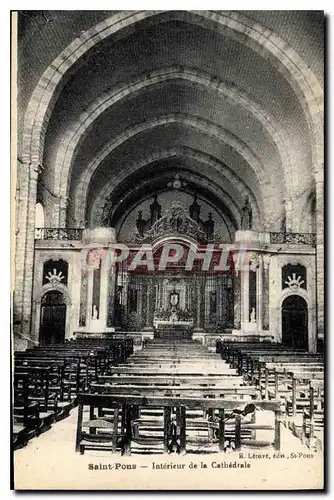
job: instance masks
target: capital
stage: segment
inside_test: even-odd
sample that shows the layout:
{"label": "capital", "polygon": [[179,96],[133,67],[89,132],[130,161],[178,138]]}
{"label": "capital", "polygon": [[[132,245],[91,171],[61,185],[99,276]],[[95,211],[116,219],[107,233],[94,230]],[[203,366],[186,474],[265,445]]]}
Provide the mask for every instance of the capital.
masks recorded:
{"label": "capital", "polygon": [[42,173],[44,169],[42,165],[38,163],[32,163],[32,161],[29,165],[30,173],[31,177],[37,179]]}
{"label": "capital", "polygon": [[270,254],[266,254],[264,255],[263,256],[263,266],[265,270],[268,270],[269,268],[271,257],[271,255]]}

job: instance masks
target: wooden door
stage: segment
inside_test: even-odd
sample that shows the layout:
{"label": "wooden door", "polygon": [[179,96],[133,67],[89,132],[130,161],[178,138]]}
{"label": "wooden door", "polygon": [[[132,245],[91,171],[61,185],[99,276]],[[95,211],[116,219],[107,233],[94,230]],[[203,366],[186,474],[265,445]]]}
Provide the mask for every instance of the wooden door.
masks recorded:
{"label": "wooden door", "polygon": [[285,299],[282,305],[282,343],[287,346],[295,348],[308,350],[308,310],[306,301],[300,295],[291,295]]}
{"label": "wooden door", "polygon": [[40,345],[45,345],[58,344],[64,342],[65,336],[66,314],[66,305],[63,294],[57,291],[47,292],[42,298],[40,322],[40,332],[39,341]]}

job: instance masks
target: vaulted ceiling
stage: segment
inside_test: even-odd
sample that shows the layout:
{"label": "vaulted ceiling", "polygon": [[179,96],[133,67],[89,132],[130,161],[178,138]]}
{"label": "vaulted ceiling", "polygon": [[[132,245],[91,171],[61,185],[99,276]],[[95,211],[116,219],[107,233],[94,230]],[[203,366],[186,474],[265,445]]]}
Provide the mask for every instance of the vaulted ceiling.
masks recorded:
{"label": "vaulted ceiling", "polygon": [[[42,154],[43,173],[40,181],[42,197],[51,199],[44,204],[50,207],[49,221],[52,222],[52,199],[67,199],[67,224],[74,226],[86,218],[91,226],[98,225],[106,198],[111,194],[114,204],[113,219],[114,225],[132,205],[164,188],[178,171],[187,181],[187,190],[198,193],[210,201],[228,217],[235,229],[239,228],[241,211],[246,194],[250,197],[256,227],[278,230],[283,219],[286,200],[290,199],[302,206],[313,187],[312,130],[303,99],[290,76],[295,74],[293,66],[289,75],[266,45],[257,46],[256,40],[250,43],[247,30],[243,34],[234,30],[233,21],[242,22],[255,32],[273,41],[278,36],[288,56],[293,50],[321,86],[323,79],[323,14],[318,12],[250,11],[224,13],[231,21],[221,27],[211,12],[207,17],[188,11],[160,11],[140,18],[134,23],[104,37],[99,34],[86,52],[74,61],[58,84],[57,91],[48,116]],[[69,44],[76,40],[84,40],[87,33],[119,14],[108,11],[45,11],[43,15],[35,11],[24,11],[19,16],[19,71],[18,75],[19,119],[19,137],[23,137],[24,117],[35,88],[43,74],[59,55],[70,58]]]}

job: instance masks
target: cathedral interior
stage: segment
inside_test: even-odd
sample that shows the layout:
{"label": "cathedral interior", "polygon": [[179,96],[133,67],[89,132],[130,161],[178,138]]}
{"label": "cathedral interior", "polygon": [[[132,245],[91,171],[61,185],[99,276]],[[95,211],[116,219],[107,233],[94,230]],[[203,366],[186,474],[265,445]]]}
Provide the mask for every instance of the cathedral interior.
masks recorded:
{"label": "cathedral interior", "polygon": [[[14,352],[59,346],[68,343],[118,338],[132,341],[135,352],[145,352],[143,346],[156,342],[175,344],[190,343],[213,352],[218,342],[268,342],[316,356],[323,352],[324,326],[324,270],[323,247],[324,166],[323,162],[324,14],[318,11],[98,11],[21,11],[17,13],[17,176],[15,214],[15,279],[12,328]],[[204,261],[209,252],[212,259],[204,270]],[[227,259],[224,268],[220,265],[223,253]]]}

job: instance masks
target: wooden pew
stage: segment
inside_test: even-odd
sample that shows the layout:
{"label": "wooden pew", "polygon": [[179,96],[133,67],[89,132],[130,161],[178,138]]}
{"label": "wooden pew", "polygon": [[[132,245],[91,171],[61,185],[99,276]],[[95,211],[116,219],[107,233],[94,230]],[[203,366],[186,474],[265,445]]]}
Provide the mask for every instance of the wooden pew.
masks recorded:
{"label": "wooden pew", "polygon": [[58,398],[60,402],[71,402],[72,400],[71,386],[66,382],[66,378],[68,375],[66,371],[66,364],[65,360],[55,360],[39,359],[24,358],[20,359],[15,359],[15,369],[19,369],[24,370],[26,367],[31,368],[49,368],[52,375],[52,384],[51,389],[56,390],[58,394]]}
{"label": "wooden pew", "polygon": [[[323,378],[324,368],[322,363],[315,364],[313,363],[296,363],[294,364],[288,364],[285,366],[276,368],[274,374],[274,387],[272,393],[269,389],[269,398],[275,399],[279,399],[283,396],[286,400],[287,394],[291,394],[292,390],[292,378],[295,374],[303,377],[303,373],[307,373],[310,378],[313,374],[316,375],[320,373]],[[306,379],[304,376],[304,380]]]}
{"label": "wooden pew", "polygon": [[251,353],[248,355],[248,359],[245,371],[240,372],[245,376],[253,383],[261,385],[265,374],[266,367],[268,363],[299,363],[303,361],[304,363],[313,362],[323,362],[323,357],[314,354],[304,353],[288,353],[284,352],[268,353],[261,352],[255,354]]}
{"label": "wooden pew", "polygon": [[221,355],[222,358],[225,359],[230,356],[232,352],[236,349],[240,347],[247,347],[256,346],[260,345],[264,347],[270,347],[271,345],[278,346],[282,344],[273,341],[273,336],[269,339],[265,339],[262,341],[256,340],[252,340],[248,338],[243,341],[222,341],[221,339],[217,339],[216,344],[216,353]]}
{"label": "wooden pew", "polygon": [[258,349],[246,350],[242,349],[237,352],[237,357],[234,365],[237,369],[239,374],[247,375],[251,378],[258,369],[258,365],[261,360],[274,362],[276,357],[280,357],[288,359],[289,357],[293,357],[308,356],[308,354],[303,351],[293,351],[288,349],[282,348],[277,348],[273,349]]}
{"label": "wooden pew", "polygon": [[30,438],[51,427],[53,422],[67,416],[76,402],[76,396],[81,389],[87,389],[90,382],[96,380],[98,376],[112,366],[125,361],[133,353],[133,343],[132,339],[82,340],[80,340],[59,345],[45,346],[38,346],[23,352],[15,352],[13,377],[14,383],[13,438],[15,447],[24,446]]}
{"label": "wooden pew", "polygon": [[56,391],[51,391],[52,379],[50,369],[49,367],[26,367],[22,368],[14,368],[14,378],[17,382],[17,387],[19,387],[20,381],[19,383],[20,378],[27,376],[29,381],[28,390],[29,392],[28,399],[32,401],[38,401],[41,413],[45,414],[46,419],[48,414],[52,415],[52,420],[55,420],[58,412],[58,397]]}
{"label": "wooden pew", "polygon": [[[162,441],[164,453],[174,451],[181,453],[186,452],[187,444],[187,410],[205,410],[212,415],[212,419],[205,422],[207,429],[216,430],[216,451],[223,451],[225,446],[225,431],[232,425],[236,450],[240,449],[243,445],[254,446],[272,446],[279,451],[280,445],[280,422],[281,412],[280,403],[276,401],[267,402],[261,401],[256,401],[256,408],[275,412],[275,427],[259,425],[251,421],[243,421],[242,412],[247,418],[247,407],[244,400],[226,400],[222,399],[198,398],[146,397],[131,395],[103,395],[80,393],[78,397],[78,415],[76,445],[76,450],[83,454],[86,449],[115,451],[120,450],[122,454],[130,454],[133,443],[146,442],[148,448]],[[161,435],[148,437],[141,433],[140,429],[141,425],[140,411],[151,408],[161,408],[163,412],[163,420],[156,422]],[[259,431],[264,430],[274,430],[274,439],[269,441],[261,441],[244,436],[246,431]],[[108,419],[98,416],[105,407],[113,410],[113,419]],[[84,408],[90,409],[88,422],[84,420]],[[249,405],[250,413],[254,412],[254,405]]]}
{"label": "wooden pew", "polygon": [[271,342],[234,342],[226,343],[224,342],[221,346],[220,351],[221,357],[233,366],[237,365],[237,358],[240,351],[247,349],[249,352],[251,349],[256,350],[272,350],[276,351],[282,348],[282,344],[275,343]]}
{"label": "wooden pew", "polygon": [[296,417],[298,412],[302,412],[305,407],[309,405],[310,391],[310,381],[314,381],[317,380],[323,382],[324,378],[324,370],[309,371],[307,367],[305,367],[305,371],[300,371],[299,369],[286,373],[291,377],[292,393],[286,399],[286,410],[287,416],[291,417],[293,421]]}
{"label": "wooden pew", "polygon": [[38,407],[38,418],[34,418],[34,424],[39,425],[34,428],[35,435],[38,435],[51,427],[52,422],[54,421],[56,404],[53,399],[54,406],[51,411],[48,407],[49,401],[49,395],[44,392],[40,392],[38,396],[35,392],[35,397],[32,397],[31,388],[31,374],[25,372],[21,373],[14,373],[14,415],[20,423],[27,424],[27,419],[29,420],[28,416],[30,409],[35,413]]}
{"label": "wooden pew", "polygon": [[262,379],[259,380],[260,388],[264,388],[264,398],[267,399],[271,397],[275,399],[278,397],[278,389],[279,383],[289,382],[290,374],[295,370],[299,371],[304,369],[308,371],[312,369],[316,371],[323,370],[323,363],[314,358],[291,359],[285,360],[279,357],[277,361],[274,362],[268,361],[261,362],[261,372],[264,368],[265,373],[264,378],[264,386],[262,383]]}
{"label": "wooden pew", "polygon": [[226,371],[225,367],[220,367],[213,370],[210,366],[209,370],[206,366],[200,367],[196,367],[196,365],[185,366],[181,365],[178,367],[174,365],[173,369],[169,366],[161,366],[157,371],[157,367],[138,366],[134,365],[120,365],[122,366],[115,367],[108,370],[108,375],[141,375],[145,374],[146,377],[167,376],[174,375],[197,376],[215,377],[219,376],[234,377],[237,375],[236,370],[232,371],[233,370]]}
{"label": "wooden pew", "polygon": [[27,374],[14,378],[13,403],[13,421],[12,430],[13,446],[14,450],[25,446],[30,438],[34,437],[38,433],[41,426],[39,415],[40,414],[39,407],[39,403],[29,401],[29,375]]}
{"label": "wooden pew", "polygon": [[213,398],[221,398],[233,396],[238,396],[240,400],[245,398],[254,399],[260,394],[257,388],[253,386],[232,386],[220,384],[210,387],[202,387],[194,385],[183,385],[178,387],[170,386],[148,387],[147,385],[129,384],[124,385],[118,384],[109,385],[92,383],[90,386],[90,393],[107,394],[114,394],[112,395],[125,394],[141,395],[144,397],[164,396],[166,395],[177,398],[206,397]]}
{"label": "wooden pew", "polygon": [[[29,398],[35,401],[39,401],[41,409],[46,412],[50,411],[54,413],[55,420],[60,420],[68,416],[73,407],[73,403],[71,397],[71,387],[64,384],[63,374],[55,371],[49,365],[39,366],[32,365],[24,366],[19,366],[15,365],[14,374],[28,373],[29,377]],[[65,393],[68,399],[65,401]]]}
{"label": "wooden pew", "polygon": [[69,355],[62,353],[45,354],[34,352],[15,352],[15,363],[28,365],[29,364],[45,364],[56,365],[60,362],[65,363],[64,382],[71,386],[73,394],[77,394],[81,388],[85,385],[87,374],[85,365],[81,363],[79,358],[75,355]]}
{"label": "wooden pew", "polygon": [[116,347],[119,352],[119,362],[124,362],[133,352],[133,338],[118,338],[112,337],[110,338],[106,337],[101,338],[79,338],[73,339],[65,343],[65,345],[84,346],[102,346],[107,348],[111,348]]}
{"label": "wooden pew", "polygon": [[135,384],[151,386],[157,386],[161,385],[166,386],[177,386],[190,384],[204,387],[217,385],[222,383],[229,386],[244,385],[244,381],[242,377],[236,375],[232,376],[221,375],[221,376],[190,376],[179,374],[161,376],[158,372],[157,375],[153,377],[148,377],[145,375],[117,374],[113,375],[99,375],[98,380],[98,384],[107,384],[111,385],[115,384],[128,385]]}
{"label": "wooden pew", "polygon": [[310,448],[317,447],[315,440],[320,437],[320,441],[323,441],[324,414],[324,380],[310,380],[309,385],[309,404],[307,408],[304,408],[303,415],[303,426],[302,439]]}

